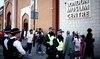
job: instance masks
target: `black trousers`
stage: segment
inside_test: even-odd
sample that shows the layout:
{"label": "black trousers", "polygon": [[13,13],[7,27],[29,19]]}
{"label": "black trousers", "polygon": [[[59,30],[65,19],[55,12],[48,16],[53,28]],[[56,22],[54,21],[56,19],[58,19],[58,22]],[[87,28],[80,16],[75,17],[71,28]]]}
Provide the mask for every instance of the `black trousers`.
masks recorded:
{"label": "black trousers", "polygon": [[14,55],[9,55],[9,59],[23,59],[23,56],[19,56],[12,54]]}
{"label": "black trousers", "polygon": [[9,53],[10,52],[7,51],[3,52],[4,59],[9,59],[10,57],[9,58]]}
{"label": "black trousers", "polygon": [[55,59],[64,59],[64,56],[63,51],[58,51],[57,53],[59,57],[58,58],[56,57]]}
{"label": "black trousers", "polygon": [[46,54],[49,56],[45,59],[55,59],[55,54],[53,50],[51,49],[47,49]]}
{"label": "black trousers", "polygon": [[3,54],[4,55],[4,59],[9,59],[10,58],[6,53],[5,55]]}
{"label": "black trousers", "polygon": [[32,47],[32,43],[27,43],[27,47],[26,51],[30,51],[28,52],[30,55]]}

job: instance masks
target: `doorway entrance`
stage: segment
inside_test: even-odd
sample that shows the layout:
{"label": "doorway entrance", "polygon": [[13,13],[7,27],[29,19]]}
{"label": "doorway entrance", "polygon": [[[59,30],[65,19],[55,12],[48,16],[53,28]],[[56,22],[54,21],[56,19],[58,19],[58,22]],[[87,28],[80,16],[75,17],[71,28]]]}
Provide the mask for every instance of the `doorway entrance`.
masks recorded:
{"label": "doorway entrance", "polygon": [[24,30],[28,30],[28,20],[26,18],[24,21]]}
{"label": "doorway entrance", "polygon": [[11,14],[10,11],[7,15],[7,22],[6,26],[10,28],[11,28]]}

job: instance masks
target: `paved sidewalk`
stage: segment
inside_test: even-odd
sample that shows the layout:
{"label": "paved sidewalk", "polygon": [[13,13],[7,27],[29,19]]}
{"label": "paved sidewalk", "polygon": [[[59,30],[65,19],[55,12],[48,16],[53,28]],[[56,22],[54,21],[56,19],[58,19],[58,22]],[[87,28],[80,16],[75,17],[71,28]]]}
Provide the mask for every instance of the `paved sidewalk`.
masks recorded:
{"label": "paved sidewalk", "polygon": [[[45,54],[41,55],[43,54],[36,54],[36,47],[32,47],[32,51],[31,52],[32,56],[30,56],[27,54],[25,55],[23,59],[46,59],[47,55]],[[1,44],[0,47],[0,59],[3,59],[3,53],[2,55],[3,50]],[[26,41],[24,40],[22,40],[22,45],[25,46],[26,45]],[[43,50],[45,50],[45,47],[43,47]]]}
{"label": "paved sidewalk", "polygon": [[[36,46],[34,47],[32,47],[31,55],[33,56],[29,56],[27,53],[24,57],[24,59],[46,59],[47,55],[45,54],[41,55],[43,54],[36,54]],[[26,44],[26,40],[22,40],[22,45],[25,46]],[[45,52],[45,47],[43,45],[43,49]]]}

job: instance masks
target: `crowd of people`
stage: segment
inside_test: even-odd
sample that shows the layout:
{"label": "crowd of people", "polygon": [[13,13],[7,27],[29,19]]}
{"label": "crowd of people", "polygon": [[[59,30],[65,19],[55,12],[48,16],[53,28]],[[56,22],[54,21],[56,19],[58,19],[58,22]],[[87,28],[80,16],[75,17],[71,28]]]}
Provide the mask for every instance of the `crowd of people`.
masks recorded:
{"label": "crowd of people", "polygon": [[[4,31],[4,38],[3,36],[2,41],[1,43],[3,47],[3,51],[4,59],[23,59],[23,56],[27,54],[30,56],[32,56],[31,51],[33,46],[34,48],[36,45],[36,54],[41,54],[46,53],[48,55],[46,59],[92,59],[94,55],[94,43],[95,39],[93,38],[92,29],[90,28],[87,29],[87,33],[88,32],[86,36],[84,35],[79,35],[78,32],[73,31],[72,34],[72,36],[69,30],[68,32],[67,30],[66,35],[66,39],[64,39],[63,34],[66,31],[61,30],[63,29],[58,29],[57,34],[54,33],[54,29],[55,30],[53,27],[49,27],[48,31],[50,31],[45,35],[44,33],[42,29],[43,28],[38,28],[35,30],[32,29],[28,30],[24,30],[20,31],[18,28],[14,28],[12,29],[8,27],[6,27]],[[23,41],[21,40],[26,40],[26,45],[24,46],[22,46],[21,42]],[[46,48],[46,51],[43,50],[43,46],[47,47]]]}

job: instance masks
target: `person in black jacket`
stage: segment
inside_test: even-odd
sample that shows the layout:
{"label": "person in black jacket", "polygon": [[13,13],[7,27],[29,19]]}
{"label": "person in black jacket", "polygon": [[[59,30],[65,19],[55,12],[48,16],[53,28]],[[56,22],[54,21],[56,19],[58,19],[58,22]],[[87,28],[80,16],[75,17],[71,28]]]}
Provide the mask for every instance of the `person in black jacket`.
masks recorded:
{"label": "person in black jacket", "polygon": [[11,28],[7,28],[4,30],[5,34],[2,42],[3,50],[4,59],[9,59],[9,55],[8,48],[7,44],[10,38],[10,34]]}
{"label": "person in black jacket", "polygon": [[36,49],[36,53],[39,53],[43,55],[43,50],[42,45],[43,47],[44,36],[43,32],[41,28],[39,28],[39,31],[37,33],[37,42]]}
{"label": "person in black jacket", "polygon": [[88,32],[85,40],[86,44],[85,51],[85,55],[84,56],[88,59],[92,59],[92,58],[94,55],[94,44],[93,44],[95,40],[94,40],[92,32],[91,34],[92,30],[91,27],[90,29],[89,27],[87,31]]}
{"label": "person in black jacket", "polygon": [[56,47],[59,45],[56,39],[56,35],[54,33],[54,29],[55,28],[51,27],[49,28],[49,32],[45,37],[44,45],[46,46],[46,54],[48,55],[47,59],[55,59],[56,52],[54,51],[56,51]]}
{"label": "person in black jacket", "polygon": [[56,59],[64,59],[64,55],[63,52],[64,48],[63,50],[64,46],[64,39],[62,35],[63,32],[65,32],[61,30],[63,29],[59,29],[57,33],[57,40],[59,44],[56,48],[57,52],[56,50]]}

